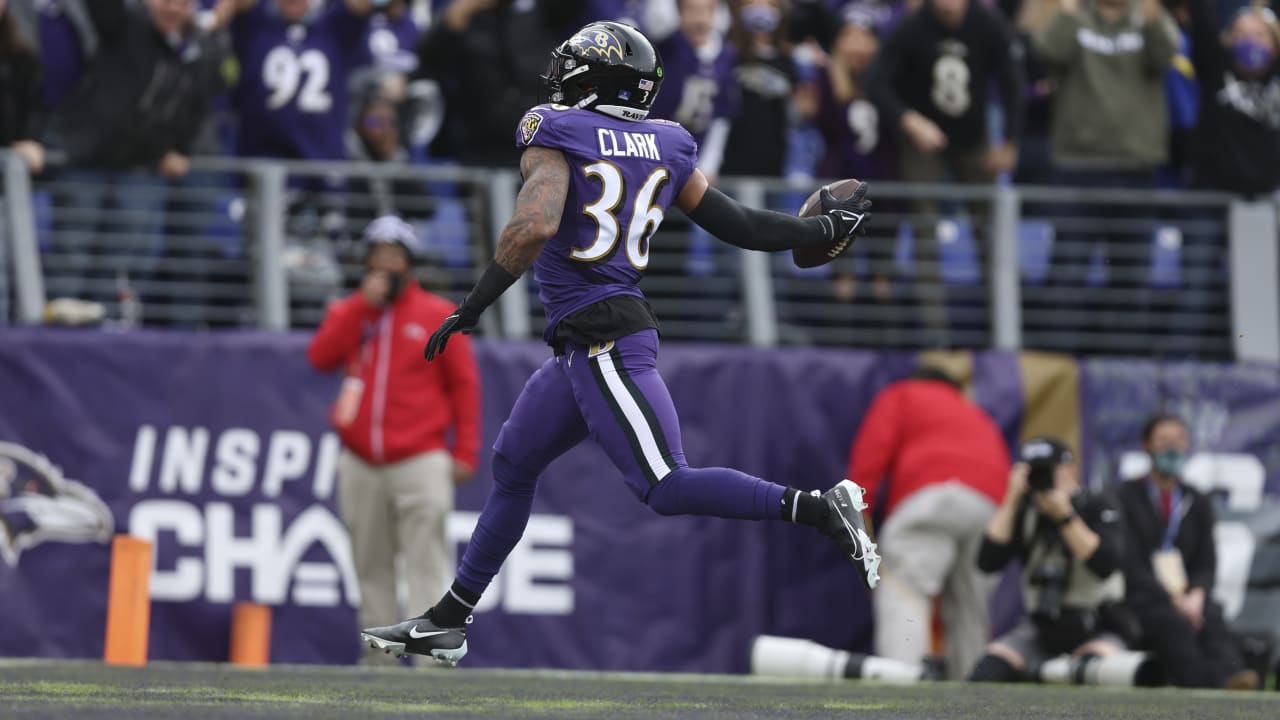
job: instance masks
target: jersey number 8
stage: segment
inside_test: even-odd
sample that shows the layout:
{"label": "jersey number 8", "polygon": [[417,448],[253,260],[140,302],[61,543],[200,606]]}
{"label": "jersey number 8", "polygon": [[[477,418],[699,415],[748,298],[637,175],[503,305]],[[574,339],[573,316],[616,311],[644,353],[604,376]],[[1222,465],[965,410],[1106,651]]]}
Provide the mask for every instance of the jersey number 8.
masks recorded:
{"label": "jersey number 8", "polygon": [[[591,245],[573,250],[570,257],[578,261],[592,263],[606,261],[612,255],[618,242],[620,228],[617,212],[623,202],[626,190],[621,170],[611,162],[600,161],[583,167],[584,174],[599,181],[601,185],[601,194],[596,201],[585,206],[583,212],[594,220],[597,226],[597,233]],[[657,193],[671,176],[667,167],[658,167],[649,175],[631,201],[631,218],[626,231],[625,251],[629,263],[638,270],[644,270],[648,266],[649,240],[665,216],[663,209],[653,203]]]}
{"label": "jersey number 8", "polygon": [[959,117],[967,111],[971,103],[969,91],[970,69],[962,58],[950,55],[940,55],[933,68],[933,76],[934,82],[931,93],[931,97],[936,107],[943,112],[953,117]]}

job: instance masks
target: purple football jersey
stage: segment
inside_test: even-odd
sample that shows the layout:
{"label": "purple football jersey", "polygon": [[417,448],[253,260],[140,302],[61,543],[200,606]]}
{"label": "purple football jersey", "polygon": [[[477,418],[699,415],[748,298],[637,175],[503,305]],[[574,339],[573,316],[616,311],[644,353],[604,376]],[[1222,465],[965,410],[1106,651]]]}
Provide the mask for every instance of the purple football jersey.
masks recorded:
{"label": "purple football jersey", "polygon": [[733,117],[737,111],[737,102],[734,91],[736,84],[734,69],[737,62],[737,53],[728,42],[721,44],[713,59],[704,61],[682,33],[677,32],[656,47],[663,60],[664,78],[662,88],[652,106],[650,116],[678,122],[688,130],[698,143],[702,143],[713,120]]}
{"label": "purple football jersey", "polygon": [[886,136],[887,128],[882,127],[878,109],[865,98],[856,98],[849,102],[842,102],[835,97],[829,73],[821,69],[818,80],[819,94],[819,109],[815,121],[824,139],[826,150],[817,169],[820,178],[856,178],[866,180],[894,179],[896,166],[893,145]]}
{"label": "purple football jersey", "polygon": [[280,17],[273,2],[261,2],[252,9],[240,14],[231,25],[233,42],[240,66],[240,81],[235,95],[241,121],[237,151],[239,155],[307,159],[341,159],[345,157],[343,139],[348,108],[348,76],[359,60],[367,19],[352,15],[343,2],[331,3],[307,22],[291,23]]}
{"label": "purple football jersey", "polygon": [[547,319],[546,339],[551,342],[557,324],[572,312],[615,295],[643,296],[637,285],[648,263],[649,241],[697,164],[697,145],[687,131],[676,123],[660,120],[629,121],[596,112],[557,105],[538,105],[525,114],[516,130],[516,147],[540,146],[562,151],[570,169],[570,183],[558,232],[552,237],[535,262],[534,269]]}

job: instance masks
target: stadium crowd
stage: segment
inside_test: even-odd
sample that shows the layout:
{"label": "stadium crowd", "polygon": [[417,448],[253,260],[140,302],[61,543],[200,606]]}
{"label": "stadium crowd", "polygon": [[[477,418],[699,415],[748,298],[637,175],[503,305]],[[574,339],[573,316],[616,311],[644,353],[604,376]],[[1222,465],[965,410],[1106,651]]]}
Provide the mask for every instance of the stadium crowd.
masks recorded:
{"label": "stadium crowd", "polygon": [[[703,168],[708,173],[930,180],[988,181],[1003,171],[1025,181],[1205,187],[1259,195],[1280,187],[1280,83],[1275,72],[1280,29],[1269,9],[1237,0],[904,0],[559,0],[5,0],[0,23],[0,142],[22,153],[38,173],[44,147],[65,149],[72,166],[119,170],[146,167],[169,179],[183,176],[190,153],[309,159],[450,160],[465,164],[513,166],[517,156],[509,137],[522,112],[539,100],[532,76],[554,45],[587,19],[619,18],[637,25],[658,41],[668,70],[654,115],[682,122],[700,142]],[[999,108],[998,132],[991,127],[992,107]],[[805,134],[821,137],[821,153]]]}
{"label": "stadium crowd", "polygon": [[[620,17],[653,36],[665,62],[665,80],[652,115],[681,122],[699,142],[701,169],[710,178],[739,175],[985,184],[1004,181],[1089,187],[1214,189],[1259,198],[1280,189],[1280,27],[1271,9],[1235,0],[790,0],[0,0],[0,145],[22,156],[34,174],[56,174],[78,193],[75,212],[56,218],[53,240],[68,260],[62,291],[82,294],[65,282],[126,270],[146,276],[135,258],[163,256],[166,212],[174,210],[173,186],[200,184],[189,158],[199,155],[516,167],[514,131],[522,113],[540,100],[534,76],[554,46],[587,20]],[[1146,641],[1173,663],[1167,675],[1180,685],[1227,686],[1239,660],[1221,661],[1220,612],[1204,599],[1213,564],[1209,514],[1186,526],[1176,519],[1187,427],[1168,416],[1159,421],[1174,438],[1161,447],[1152,425],[1143,438],[1154,464],[1162,452],[1178,462],[1135,485],[1125,511],[1140,516],[1146,546],[1089,568],[1102,578],[1127,572]],[[1024,471],[1001,509],[982,497],[961,542],[971,556],[981,552],[977,528],[987,521],[984,572],[1032,549],[1016,531],[1020,517],[1074,534],[1055,549],[1063,563],[1083,567],[1098,549],[1105,510],[1071,506],[1078,482],[1066,473],[1057,506],[1027,498]],[[322,207],[359,194],[369,215],[411,215],[414,188],[372,180],[343,183],[319,176],[304,188]],[[1010,679],[1028,661],[1028,637],[1005,638],[992,650],[983,679]],[[1153,550],[1171,551],[1175,543],[1197,561],[1169,593],[1150,565]],[[906,504],[886,544],[889,554],[911,515]],[[963,675],[977,653],[978,639],[951,671]],[[94,209],[115,207],[110,229]],[[64,165],[45,167],[49,150],[62,154]],[[937,587],[953,566],[920,583]],[[1071,252],[1085,244],[1066,242],[1056,252]],[[921,202],[918,214],[938,212]]]}
{"label": "stadium crowd", "polygon": [[[53,247],[66,257],[57,291],[78,297],[84,278],[155,274],[136,259],[165,256],[165,214],[175,215],[175,187],[200,187],[211,179],[189,171],[191,155],[516,167],[513,130],[522,113],[540,100],[535,76],[556,44],[589,19],[618,18],[639,26],[659,44],[667,73],[652,115],[680,121],[699,141],[701,169],[711,178],[734,175],[972,183],[1011,182],[1111,188],[1199,188],[1265,197],[1280,187],[1280,27],[1271,9],[1239,0],[483,0],[0,0],[0,140],[41,173],[47,150],[60,151],[66,163],[44,174],[74,187],[75,197],[52,203],[79,208],[53,218]],[[429,214],[410,184],[316,177],[296,187],[319,219],[358,229],[380,214]],[[922,325],[947,345],[935,228],[917,223],[917,288]],[[1063,232],[1054,247],[1055,285],[1087,286],[1093,240]],[[873,300],[888,300],[894,253],[867,251]],[[1112,281],[1140,285],[1141,260],[1126,263],[1122,250]],[[900,209],[933,218],[937,205],[919,199]],[[1106,208],[1078,207],[1063,213],[1107,218]],[[969,208],[979,238],[985,208]],[[834,292],[852,294],[852,281]]]}

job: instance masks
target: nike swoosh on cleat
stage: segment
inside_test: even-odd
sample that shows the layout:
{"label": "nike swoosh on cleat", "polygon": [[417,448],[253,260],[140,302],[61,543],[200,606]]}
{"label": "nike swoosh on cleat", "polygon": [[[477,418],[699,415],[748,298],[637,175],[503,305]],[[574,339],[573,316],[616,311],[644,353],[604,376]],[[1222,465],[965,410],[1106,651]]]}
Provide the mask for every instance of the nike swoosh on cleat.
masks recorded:
{"label": "nike swoosh on cleat", "polygon": [[419,639],[439,635],[446,634],[448,630],[435,631],[422,633],[418,633],[416,627],[410,630],[409,633],[410,638]]}

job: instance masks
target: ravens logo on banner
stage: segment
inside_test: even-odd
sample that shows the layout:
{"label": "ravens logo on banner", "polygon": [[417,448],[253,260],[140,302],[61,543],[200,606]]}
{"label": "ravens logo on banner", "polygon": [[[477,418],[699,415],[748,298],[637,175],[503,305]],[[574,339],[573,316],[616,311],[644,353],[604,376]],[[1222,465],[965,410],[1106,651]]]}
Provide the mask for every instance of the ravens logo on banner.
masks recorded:
{"label": "ravens logo on banner", "polygon": [[44,457],[22,446],[7,442],[0,442],[0,560],[15,567],[23,550],[46,541],[79,543],[90,542],[107,543],[114,532],[114,516],[94,490],[79,482],[65,478],[60,469]]}

